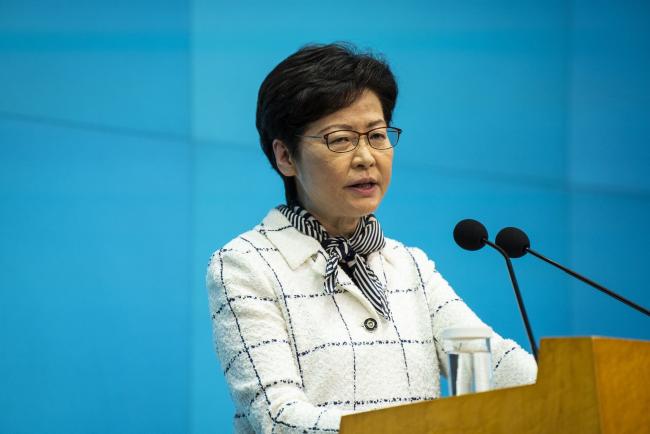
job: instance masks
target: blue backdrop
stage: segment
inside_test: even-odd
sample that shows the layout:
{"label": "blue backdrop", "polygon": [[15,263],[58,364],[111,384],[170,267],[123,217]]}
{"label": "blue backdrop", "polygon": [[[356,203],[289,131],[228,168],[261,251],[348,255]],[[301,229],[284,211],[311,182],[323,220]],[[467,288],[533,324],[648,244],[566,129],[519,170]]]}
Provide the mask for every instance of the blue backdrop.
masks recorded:
{"label": "blue backdrop", "polygon": [[[273,66],[304,43],[348,40],[385,54],[397,75],[401,93],[394,120],[405,132],[395,156],[393,184],[378,213],[387,235],[424,249],[465,300],[496,330],[528,346],[503,262],[492,251],[466,252],[455,246],[450,234],[456,221],[469,216],[483,221],[493,235],[503,226],[518,225],[529,233],[534,247],[646,306],[650,305],[647,246],[650,234],[642,225],[650,219],[650,6],[645,2],[530,1],[456,2],[434,1],[329,1],[326,5],[284,1],[271,2],[196,0],[42,2],[2,0],[0,10],[0,433],[190,433],[229,432],[233,409],[212,348],[204,275],[209,253],[261,220],[269,208],[283,201],[281,183],[260,152],[253,122],[258,85]],[[515,263],[536,336],[601,335],[650,339],[649,320],[527,256]]]}

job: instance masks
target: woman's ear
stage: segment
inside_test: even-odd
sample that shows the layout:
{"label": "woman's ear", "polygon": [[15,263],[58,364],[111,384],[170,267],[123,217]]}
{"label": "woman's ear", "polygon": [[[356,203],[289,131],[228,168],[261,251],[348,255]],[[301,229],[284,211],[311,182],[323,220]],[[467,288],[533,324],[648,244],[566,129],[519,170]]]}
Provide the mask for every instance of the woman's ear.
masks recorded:
{"label": "woman's ear", "polygon": [[272,145],[274,153],[276,164],[280,172],[286,177],[296,176],[296,170],[294,160],[289,151],[285,143],[278,139],[274,139]]}

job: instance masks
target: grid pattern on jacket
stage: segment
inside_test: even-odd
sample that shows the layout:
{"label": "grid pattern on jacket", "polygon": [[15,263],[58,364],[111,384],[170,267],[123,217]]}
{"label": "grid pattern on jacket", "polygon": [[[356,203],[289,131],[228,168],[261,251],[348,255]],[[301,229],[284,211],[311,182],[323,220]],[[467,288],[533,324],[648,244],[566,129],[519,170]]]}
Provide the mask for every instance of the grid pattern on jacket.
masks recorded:
{"label": "grid pattern on jacket", "polygon": [[[439,394],[439,371],[446,368],[437,341],[443,328],[452,325],[471,325],[482,324],[435,270],[422,252],[388,239],[383,250],[369,256],[368,263],[385,286],[392,321],[382,318],[341,269],[336,290],[331,295],[323,292],[323,279],[326,254],[316,240],[297,232],[277,210],[272,210],[262,224],[232,241],[212,256],[207,277],[216,349],[236,407],[235,432],[337,432],[341,415],[347,412],[436,398]],[[534,375],[529,356],[514,343],[495,335],[493,342],[493,361],[495,380],[504,386],[534,381]],[[378,326],[371,331],[363,325],[370,317]]]}

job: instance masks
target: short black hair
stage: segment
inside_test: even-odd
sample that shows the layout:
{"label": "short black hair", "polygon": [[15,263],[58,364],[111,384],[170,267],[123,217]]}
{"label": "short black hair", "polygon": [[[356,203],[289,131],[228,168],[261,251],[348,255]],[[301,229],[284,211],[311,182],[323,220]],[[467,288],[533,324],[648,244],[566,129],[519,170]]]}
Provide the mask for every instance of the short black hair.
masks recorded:
{"label": "short black hair", "polygon": [[261,146],[271,165],[280,175],[284,182],[286,200],[288,205],[298,204],[295,178],[282,175],[276,164],[272,143],[276,139],[282,140],[292,156],[298,156],[299,135],[303,134],[309,124],[352,104],[364,90],[372,90],[380,100],[385,121],[390,124],[398,93],[397,81],[384,58],[371,52],[362,52],[350,43],[334,43],[332,44],[312,44],[304,46],[277,65],[266,77],[259,89],[256,116],[256,126],[259,133]]}

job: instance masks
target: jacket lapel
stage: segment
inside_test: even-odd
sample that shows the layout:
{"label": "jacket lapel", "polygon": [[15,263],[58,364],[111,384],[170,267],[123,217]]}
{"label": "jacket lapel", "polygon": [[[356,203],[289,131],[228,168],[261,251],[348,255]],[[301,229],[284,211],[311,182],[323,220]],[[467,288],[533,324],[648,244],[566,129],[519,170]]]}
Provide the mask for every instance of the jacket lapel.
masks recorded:
{"label": "jacket lapel", "polygon": [[375,309],[358,287],[350,278],[339,265],[337,275],[337,286],[345,290],[350,294],[357,299],[357,300],[374,319],[378,321],[379,317]]}

